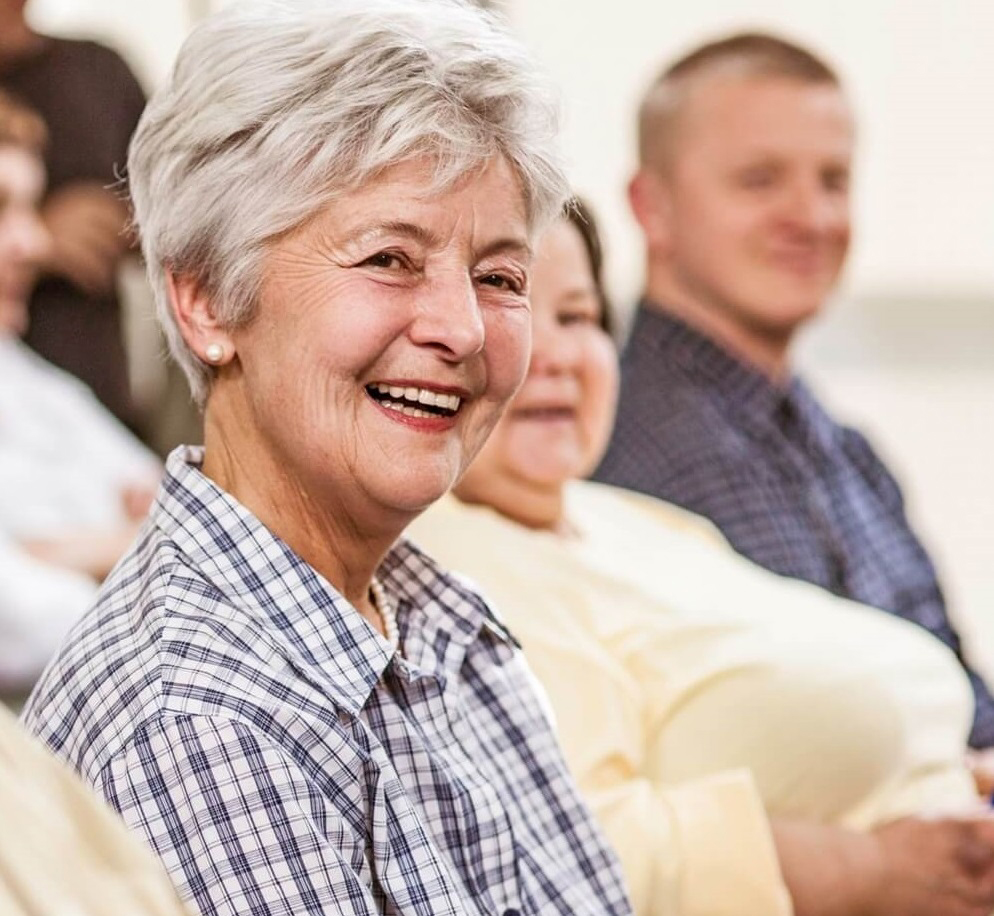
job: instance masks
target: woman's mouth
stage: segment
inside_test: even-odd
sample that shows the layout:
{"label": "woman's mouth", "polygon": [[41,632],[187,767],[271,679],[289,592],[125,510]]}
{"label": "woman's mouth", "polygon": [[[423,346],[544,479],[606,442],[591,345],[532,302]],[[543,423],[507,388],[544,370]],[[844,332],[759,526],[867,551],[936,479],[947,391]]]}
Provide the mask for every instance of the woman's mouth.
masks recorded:
{"label": "woman's mouth", "polygon": [[514,419],[529,421],[540,421],[544,422],[568,420],[574,419],[576,411],[571,407],[565,406],[553,406],[549,405],[514,409],[512,415]]}
{"label": "woman's mouth", "polygon": [[382,407],[411,418],[445,418],[452,417],[458,412],[463,399],[457,395],[428,388],[392,385],[381,383],[373,383],[366,386],[367,393]]}

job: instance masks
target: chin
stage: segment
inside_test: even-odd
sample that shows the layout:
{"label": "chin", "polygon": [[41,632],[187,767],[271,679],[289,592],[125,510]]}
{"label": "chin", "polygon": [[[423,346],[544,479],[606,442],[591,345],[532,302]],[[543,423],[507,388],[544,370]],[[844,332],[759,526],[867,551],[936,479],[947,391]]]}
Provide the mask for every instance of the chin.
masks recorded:
{"label": "chin", "polygon": [[565,485],[581,476],[581,472],[574,461],[559,461],[539,460],[519,469],[519,476],[533,485],[541,488],[560,487]]}
{"label": "chin", "polygon": [[446,495],[456,483],[457,475],[448,475],[418,480],[404,480],[398,481],[399,486],[384,494],[380,500],[400,513],[415,516],[425,511],[432,505]]}
{"label": "chin", "polygon": [[801,326],[815,317],[820,313],[825,301],[825,296],[787,294],[780,296],[771,295],[763,302],[761,307],[753,309],[751,323],[754,329],[770,340],[778,340],[789,339]]}

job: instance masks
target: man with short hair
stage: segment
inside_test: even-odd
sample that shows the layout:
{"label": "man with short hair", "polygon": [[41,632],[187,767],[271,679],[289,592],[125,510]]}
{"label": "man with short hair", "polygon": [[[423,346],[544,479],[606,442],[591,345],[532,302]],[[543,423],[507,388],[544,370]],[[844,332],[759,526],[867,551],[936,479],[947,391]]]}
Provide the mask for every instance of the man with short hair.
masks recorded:
{"label": "man with short hair", "polygon": [[[629,187],[631,204],[647,243],[647,284],[622,361],[623,378],[617,427],[596,479],[655,495],[711,518],[740,552],[775,572],[806,580],[921,624],[962,657],[959,635],[950,623],[932,562],[907,522],[899,485],[861,434],[834,421],[790,367],[789,348],[796,331],[819,311],[838,281],[850,242],[849,178],[854,138],[853,115],[836,73],[807,50],[767,34],[740,34],[699,47],[663,72],[644,97],[639,120],[640,166]],[[979,676],[963,661],[977,698],[971,745],[984,748],[994,744],[994,700]]]}

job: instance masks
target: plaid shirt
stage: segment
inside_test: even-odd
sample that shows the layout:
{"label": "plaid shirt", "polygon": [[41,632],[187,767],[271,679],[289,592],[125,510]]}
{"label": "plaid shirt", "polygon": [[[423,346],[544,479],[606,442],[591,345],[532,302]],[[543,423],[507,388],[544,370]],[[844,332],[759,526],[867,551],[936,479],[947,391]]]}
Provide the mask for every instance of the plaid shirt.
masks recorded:
{"label": "plaid shirt", "polygon": [[444,573],[406,541],[386,557],[378,573],[397,610],[404,655],[396,654],[335,589],[244,508],[200,473],[198,451],[178,449],[170,458],[156,505],[133,551],[122,561],[39,684],[25,713],[26,725],[80,771],[159,853],[181,892],[205,914],[593,914],[630,914],[619,868],[574,787],[516,644],[478,596]]}
{"label": "plaid shirt", "polygon": [[[928,629],[962,658],[959,636],[950,622],[933,565],[908,523],[899,486],[861,433],[832,421],[800,379],[781,387],[672,316],[644,303],[639,309],[622,361],[620,408],[611,445],[595,477],[601,481],[644,492],[713,519],[737,550],[774,572],[812,582],[839,594],[907,618]],[[975,691],[976,709],[970,744],[981,748],[994,744],[994,700],[981,679],[964,663]]]}

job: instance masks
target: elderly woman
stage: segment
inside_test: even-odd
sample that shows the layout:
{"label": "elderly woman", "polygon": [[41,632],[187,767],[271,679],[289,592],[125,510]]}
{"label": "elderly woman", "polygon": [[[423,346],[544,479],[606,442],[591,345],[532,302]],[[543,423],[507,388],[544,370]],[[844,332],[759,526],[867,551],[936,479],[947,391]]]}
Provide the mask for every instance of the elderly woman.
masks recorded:
{"label": "elderly woman", "polygon": [[408,522],[450,488],[478,450],[527,368],[530,328],[527,294],[532,233],[563,204],[565,182],[554,157],[555,109],[519,47],[480,11],[447,0],[337,0],[333,3],[235,3],[189,36],[168,85],[151,101],[133,141],[128,165],[137,221],[170,344],[205,411],[205,449],[175,451],[146,527],[37,689],[26,713],[27,724],[83,774],[159,852],[185,898],[210,914],[610,914],[630,911],[617,864],[577,794],[515,642],[479,597],[398,538]]}
{"label": "elderly woman", "polygon": [[553,703],[568,762],[621,855],[637,912],[643,916],[694,916],[874,914],[987,915],[994,904],[994,822],[976,818],[981,807],[963,758],[972,713],[970,688],[954,656],[928,633],[900,620],[764,571],[735,554],[706,521],[652,499],[580,480],[597,464],[611,428],[617,391],[617,360],[608,332],[597,241],[590,220],[574,208],[548,231],[537,250],[532,281],[534,348],[527,380],[455,493],[416,521],[409,534],[444,562],[480,583],[512,626]]}
{"label": "elderly woman", "polygon": [[140,491],[158,480],[159,463],[96,399],[84,385],[39,357],[20,340],[28,318],[27,300],[33,280],[49,246],[49,236],[39,216],[38,205],[46,181],[40,154],[46,131],[38,116],[0,91],[0,694],[22,698],[57,648],[66,631],[92,601],[98,584],[129,545],[135,534]]}

